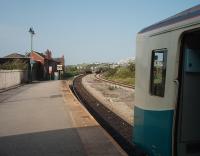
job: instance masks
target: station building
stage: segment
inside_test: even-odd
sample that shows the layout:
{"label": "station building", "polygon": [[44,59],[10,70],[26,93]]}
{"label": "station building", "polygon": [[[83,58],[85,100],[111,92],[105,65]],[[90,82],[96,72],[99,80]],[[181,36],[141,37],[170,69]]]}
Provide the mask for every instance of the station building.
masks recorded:
{"label": "station building", "polygon": [[36,51],[33,51],[24,55],[17,53],[12,53],[8,55],[1,58],[0,59],[0,64],[5,64],[3,63],[10,62],[16,60],[21,60],[26,63],[28,67],[27,69],[29,72],[29,76],[32,81],[37,80],[46,80],[53,79],[55,78],[55,74],[58,73],[57,69],[57,65],[62,65],[64,72],[64,54],[62,57],[58,58],[54,58],[52,57],[52,53],[51,51],[47,49],[44,54]]}

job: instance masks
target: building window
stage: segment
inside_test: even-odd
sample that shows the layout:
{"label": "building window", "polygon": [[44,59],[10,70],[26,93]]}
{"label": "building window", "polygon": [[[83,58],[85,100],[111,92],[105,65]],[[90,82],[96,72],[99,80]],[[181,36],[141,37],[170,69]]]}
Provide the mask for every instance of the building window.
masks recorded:
{"label": "building window", "polygon": [[167,49],[163,49],[159,50],[154,50],[152,53],[151,71],[151,76],[150,91],[151,95],[160,96],[160,97],[164,97],[165,85],[166,72],[167,56]]}

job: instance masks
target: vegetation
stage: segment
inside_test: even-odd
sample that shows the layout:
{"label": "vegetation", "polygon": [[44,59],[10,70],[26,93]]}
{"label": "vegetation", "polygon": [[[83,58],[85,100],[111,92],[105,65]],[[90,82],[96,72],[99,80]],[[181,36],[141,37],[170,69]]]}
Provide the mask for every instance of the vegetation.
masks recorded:
{"label": "vegetation", "polygon": [[[72,65],[66,66],[64,76],[64,78],[69,78],[77,75],[83,73],[81,74],[85,74],[92,73],[92,71],[98,73],[103,73],[103,77],[106,79],[114,81],[119,82],[130,85],[134,85],[135,81],[135,66],[134,62],[129,62],[128,65],[124,66],[118,66],[112,69],[110,64],[103,63],[101,64],[86,64]],[[114,89],[111,86],[110,90]]]}
{"label": "vegetation", "polygon": [[65,72],[63,76],[65,78],[70,78],[75,76],[79,74],[79,71],[76,66],[72,65],[67,66],[65,68]]}
{"label": "vegetation", "polygon": [[135,81],[135,64],[132,62],[128,62],[130,63],[126,66],[111,68],[109,68],[105,73],[104,71],[103,77],[109,80],[110,80],[126,84],[130,85],[134,85]]}
{"label": "vegetation", "polygon": [[91,74],[92,72],[91,66],[92,67],[91,65],[88,65],[79,72],[86,74]]}
{"label": "vegetation", "polygon": [[9,61],[5,63],[0,65],[0,69],[7,70],[27,70],[28,68],[28,67],[27,63],[19,59],[14,59],[16,60]]}

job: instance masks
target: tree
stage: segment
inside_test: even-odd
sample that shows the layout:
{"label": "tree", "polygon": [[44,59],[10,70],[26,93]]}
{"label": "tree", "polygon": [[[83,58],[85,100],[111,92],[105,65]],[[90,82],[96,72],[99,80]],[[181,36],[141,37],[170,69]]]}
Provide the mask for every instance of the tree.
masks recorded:
{"label": "tree", "polygon": [[129,62],[128,67],[128,68],[131,72],[135,72],[135,63],[133,62]]}
{"label": "tree", "polygon": [[11,61],[8,61],[0,65],[0,69],[7,70],[27,70],[28,68],[28,67],[27,63],[22,60],[18,59],[15,59]]}

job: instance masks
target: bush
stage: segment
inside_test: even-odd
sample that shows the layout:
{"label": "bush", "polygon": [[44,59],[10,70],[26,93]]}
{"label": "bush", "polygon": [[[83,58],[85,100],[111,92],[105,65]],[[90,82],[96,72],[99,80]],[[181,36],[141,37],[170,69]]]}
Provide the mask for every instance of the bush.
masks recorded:
{"label": "bush", "polygon": [[134,62],[129,62],[128,68],[131,72],[135,72],[135,66]]}
{"label": "bush", "polygon": [[65,79],[67,79],[75,76],[79,74],[80,73],[72,72],[64,72],[63,77]]}
{"label": "bush", "polygon": [[77,72],[78,72],[78,70],[76,66],[70,65],[65,67],[65,71],[72,73]]}
{"label": "bush", "polygon": [[134,85],[135,81],[135,65],[132,63],[131,62],[128,66],[124,67],[117,67],[113,69],[111,68],[106,72],[102,75],[105,77],[105,78],[110,80],[126,84],[130,85]]}
{"label": "bush", "polygon": [[9,70],[27,70],[28,68],[28,64],[22,60],[18,59],[14,59],[16,60],[9,61],[5,63],[0,65],[0,69]]}
{"label": "bush", "polygon": [[120,67],[117,71],[115,75],[117,77],[122,78],[133,77],[134,76],[132,70],[131,72],[128,68],[124,67]]}
{"label": "bush", "polygon": [[110,68],[106,67],[98,67],[95,72],[97,74],[108,71]]}
{"label": "bush", "polygon": [[105,77],[109,77],[115,75],[115,73],[116,73],[118,69],[116,68],[109,68],[104,74]]}

